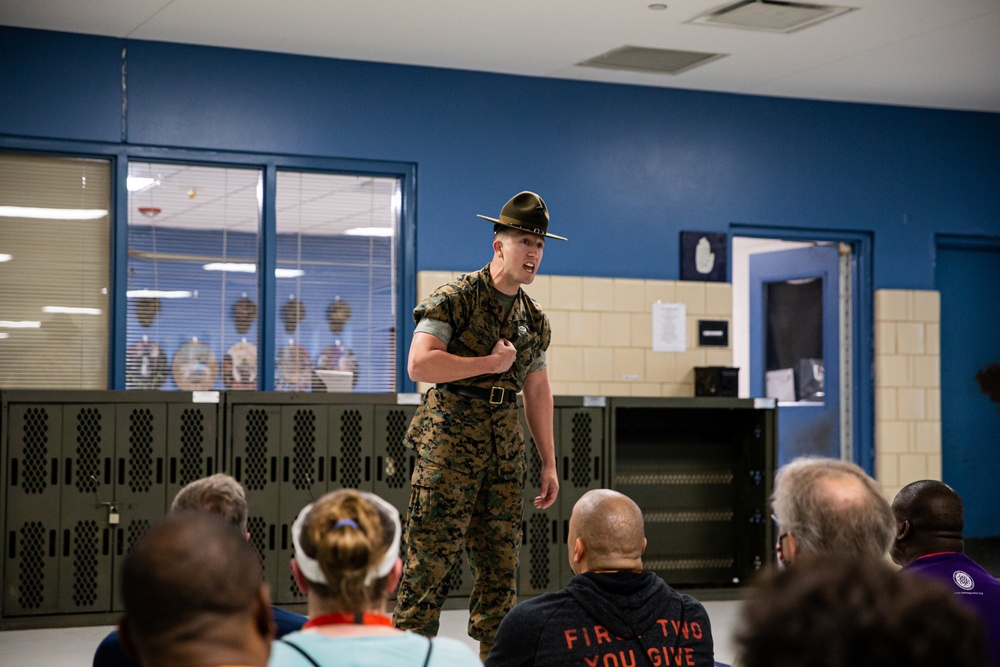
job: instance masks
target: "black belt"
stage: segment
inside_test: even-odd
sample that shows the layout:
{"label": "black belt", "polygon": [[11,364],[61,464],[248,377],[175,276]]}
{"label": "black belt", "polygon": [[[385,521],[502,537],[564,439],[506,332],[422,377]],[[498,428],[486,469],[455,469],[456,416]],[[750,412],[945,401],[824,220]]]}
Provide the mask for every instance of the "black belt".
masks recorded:
{"label": "black belt", "polygon": [[461,396],[487,401],[491,404],[497,404],[512,403],[516,402],[517,394],[515,390],[495,386],[487,388],[456,384],[448,383],[435,385],[437,388],[442,389]]}

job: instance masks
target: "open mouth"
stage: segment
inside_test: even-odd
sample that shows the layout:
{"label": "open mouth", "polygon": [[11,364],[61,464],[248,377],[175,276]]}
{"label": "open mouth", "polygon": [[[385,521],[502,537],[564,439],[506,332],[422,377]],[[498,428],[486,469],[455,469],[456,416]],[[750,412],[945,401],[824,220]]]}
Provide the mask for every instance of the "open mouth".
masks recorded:
{"label": "open mouth", "polygon": [[526,271],[530,273],[534,273],[535,269],[536,268],[534,263],[525,263],[523,266]]}

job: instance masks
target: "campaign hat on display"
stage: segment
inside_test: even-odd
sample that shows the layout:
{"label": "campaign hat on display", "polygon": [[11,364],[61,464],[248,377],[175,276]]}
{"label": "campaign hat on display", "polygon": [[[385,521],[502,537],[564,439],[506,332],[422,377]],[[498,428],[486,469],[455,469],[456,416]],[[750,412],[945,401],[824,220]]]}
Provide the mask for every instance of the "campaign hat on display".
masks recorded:
{"label": "campaign hat on display", "polygon": [[496,224],[529,233],[560,240],[568,240],[564,237],[548,233],[549,215],[545,203],[539,195],[528,191],[523,191],[514,196],[503,206],[499,218],[493,218],[483,215],[476,216]]}

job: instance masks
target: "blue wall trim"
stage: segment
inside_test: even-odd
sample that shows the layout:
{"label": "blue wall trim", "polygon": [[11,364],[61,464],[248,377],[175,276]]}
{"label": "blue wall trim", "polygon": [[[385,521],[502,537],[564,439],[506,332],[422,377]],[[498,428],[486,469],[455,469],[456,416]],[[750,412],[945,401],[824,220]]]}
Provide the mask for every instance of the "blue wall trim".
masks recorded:
{"label": "blue wall trim", "polygon": [[126,375],[125,352],[127,345],[127,302],[125,297],[128,287],[128,195],[127,186],[128,165],[123,151],[116,156],[112,166],[114,174],[112,185],[112,199],[113,203],[111,261],[112,261],[109,299],[111,318],[111,347],[109,357],[110,388],[118,390],[126,388]]}
{"label": "blue wall trim", "polygon": [[258,302],[261,306],[261,328],[259,360],[268,360],[258,364],[260,371],[258,382],[260,387],[270,389],[274,387],[275,372],[274,365],[269,361],[276,358],[276,345],[273,327],[277,320],[276,313],[276,278],[272,267],[276,266],[277,260],[276,208],[274,204],[277,198],[277,168],[272,162],[265,166],[263,174],[263,200],[265,204],[261,214],[262,224],[259,247],[259,266],[264,267],[258,274]]}
{"label": "blue wall trim", "polygon": [[971,236],[948,234],[938,234],[935,238],[935,244],[937,248],[946,249],[961,249],[984,250],[991,250],[1000,248],[1000,236],[993,237]]}

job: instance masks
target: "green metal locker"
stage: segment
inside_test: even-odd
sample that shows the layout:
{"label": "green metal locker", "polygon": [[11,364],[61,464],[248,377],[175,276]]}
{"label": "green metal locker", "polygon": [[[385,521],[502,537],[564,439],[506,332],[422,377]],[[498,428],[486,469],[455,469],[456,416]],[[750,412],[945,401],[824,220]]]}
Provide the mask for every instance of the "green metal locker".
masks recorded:
{"label": "green metal locker", "polygon": [[522,416],[522,426],[525,435],[528,470],[524,495],[523,542],[520,556],[518,586],[520,596],[530,596],[562,588],[573,575],[568,562],[567,548],[568,522],[574,505],[585,492],[605,486],[605,442],[603,406],[586,407],[585,403],[603,403],[603,398],[556,397],[554,412],[555,452],[560,488],[556,504],[545,510],[536,509],[531,502],[540,491],[539,482],[541,462],[536,452],[534,441]]}
{"label": "green metal locker", "polygon": [[5,527],[3,613],[4,617],[30,615],[58,613],[59,567],[58,535],[60,531],[61,489],[60,467],[62,460],[62,409],[61,405],[27,404],[10,405],[6,414],[7,454],[5,466]]}

